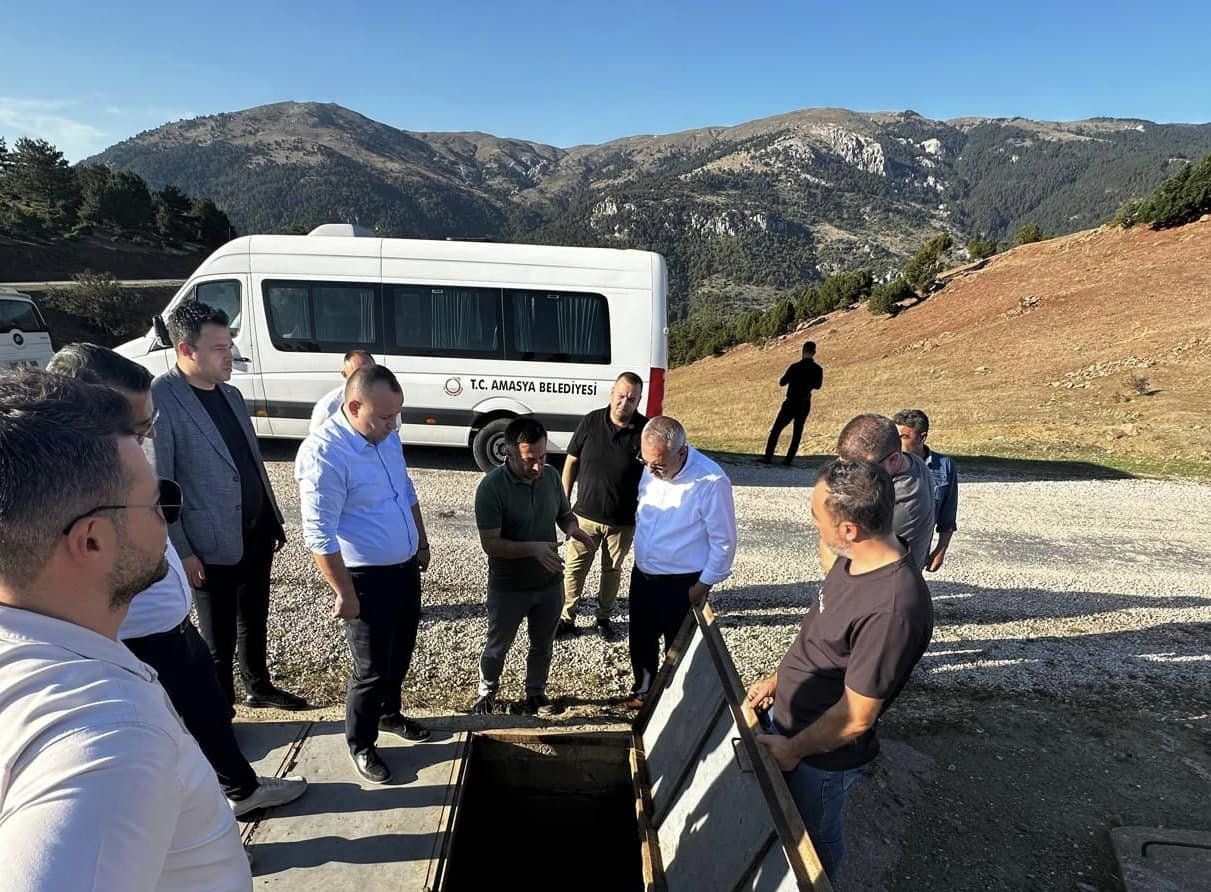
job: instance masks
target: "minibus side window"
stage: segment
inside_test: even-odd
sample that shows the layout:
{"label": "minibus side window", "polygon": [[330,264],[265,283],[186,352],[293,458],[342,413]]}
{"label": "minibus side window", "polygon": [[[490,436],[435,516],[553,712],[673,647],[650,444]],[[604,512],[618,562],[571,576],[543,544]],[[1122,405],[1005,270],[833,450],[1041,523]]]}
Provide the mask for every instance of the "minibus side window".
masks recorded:
{"label": "minibus side window", "polygon": [[0,299],[0,333],[7,333],[17,329],[27,333],[43,332],[47,330],[46,326],[34,304],[23,300]]}
{"label": "minibus side window", "polygon": [[504,294],[506,310],[509,315],[507,358],[534,361],[606,364],[610,362],[609,315],[607,298],[597,294],[523,290],[506,290]]}
{"label": "minibus side window", "polygon": [[452,286],[410,285],[390,285],[388,289],[387,315],[392,326],[387,353],[402,355],[439,356],[474,358],[501,358],[500,315],[500,289]]}
{"label": "minibus side window", "polygon": [[356,283],[267,282],[263,285],[270,338],[275,348],[282,351],[343,353],[352,348],[362,348],[374,351],[382,349],[378,331],[378,286]]}
{"label": "minibus side window", "polygon": [[241,328],[242,316],[242,305],[240,284],[238,280],[224,280],[199,283],[195,288],[192,296],[194,300],[225,312],[229,320],[229,326],[232,337],[237,336]]}

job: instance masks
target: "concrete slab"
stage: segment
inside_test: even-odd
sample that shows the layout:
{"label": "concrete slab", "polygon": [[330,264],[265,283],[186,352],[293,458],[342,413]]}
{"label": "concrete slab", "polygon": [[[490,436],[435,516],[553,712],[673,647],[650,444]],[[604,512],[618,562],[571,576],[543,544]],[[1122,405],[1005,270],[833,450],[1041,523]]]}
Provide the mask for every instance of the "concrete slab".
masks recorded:
{"label": "concrete slab", "polygon": [[342,722],[307,723],[300,740],[295,722],[240,726],[241,744],[248,734],[251,749],[246,753],[266,769],[277,761],[278,772],[305,775],[311,784],[305,797],[272,812],[246,829],[245,838],[251,844],[254,884],[257,889],[321,890],[325,892],[424,889],[446,828],[466,738],[464,733],[436,733],[430,741],[412,745],[385,735],[379,740],[381,754],[392,770],[393,781],[384,787],[365,783],[355,771],[348,756]]}
{"label": "concrete slab", "polygon": [[1111,838],[1125,892],[1192,892],[1196,890],[1211,890],[1211,832],[1137,827],[1123,827],[1111,829]]}

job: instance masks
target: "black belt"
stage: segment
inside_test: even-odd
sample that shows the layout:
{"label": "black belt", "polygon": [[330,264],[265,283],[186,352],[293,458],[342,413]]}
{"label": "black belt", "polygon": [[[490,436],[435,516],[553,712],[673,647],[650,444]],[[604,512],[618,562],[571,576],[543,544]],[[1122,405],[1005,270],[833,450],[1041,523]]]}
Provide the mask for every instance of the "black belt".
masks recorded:
{"label": "black belt", "polygon": [[692,584],[698,581],[702,571],[677,574],[649,574],[635,566],[633,567],[633,571],[648,581],[657,581],[678,582],[685,581]]}

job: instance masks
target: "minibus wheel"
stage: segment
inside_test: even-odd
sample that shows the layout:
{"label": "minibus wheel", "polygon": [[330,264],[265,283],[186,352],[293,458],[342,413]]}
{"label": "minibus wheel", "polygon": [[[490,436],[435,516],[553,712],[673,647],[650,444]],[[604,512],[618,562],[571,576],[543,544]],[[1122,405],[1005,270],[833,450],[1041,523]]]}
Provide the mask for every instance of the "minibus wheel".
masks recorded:
{"label": "minibus wheel", "polygon": [[485,472],[489,471],[503,464],[506,456],[505,430],[513,419],[508,417],[493,419],[479,429],[474,438],[472,445],[473,456],[479,468]]}

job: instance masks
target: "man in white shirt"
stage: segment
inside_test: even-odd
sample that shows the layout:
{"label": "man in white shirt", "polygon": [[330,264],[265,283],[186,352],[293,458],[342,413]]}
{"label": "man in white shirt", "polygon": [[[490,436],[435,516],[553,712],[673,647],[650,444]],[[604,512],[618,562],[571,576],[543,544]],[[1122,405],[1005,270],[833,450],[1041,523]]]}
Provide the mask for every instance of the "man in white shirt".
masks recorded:
{"label": "man in white shirt", "polygon": [[158,481],[140,448],[128,402],[112,390],[42,371],[0,376],[0,684],[0,841],[6,890],[192,890],[218,892],[251,889],[251,877],[234,816],[198,746],[175,713],[154,672],[116,639],[132,598],[166,575],[166,524],[180,513],[180,489],[170,481]]}
{"label": "man in white shirt", "polygon": [[[236,816],[288,803],[303,794],[307,785],[303,778],[258,777],[240,749],[232,727],[233,712],[217,681],[210,652],[190,619],[191,590],[180,557],[169,540],[165,555],[170,572],[134,599],[119,631],[119,639],[140,659],[152,666],[179,715],[211,764]],[[151,390],[152,376],[145,368],[107,348],[90,343],[69,344],[54,355],[46,370],[111,388],[125,398],[133,414],[135,435],[140,444],[154,437],[156,414]]]}
{"label": "man in white shirt", "polygon": [[343,620],[354,664],[346,700],[346,737],[350,755],[359,774],[370,783],[383,784],[390,780],[390,770],[375,748],[380,729],[412,741],[427,740],[430,731],[401,713],[401,690],[416,642],[421,606],[421,572],[428,568],[430,553],[417,495],[407,471],[395,424],[404,400],[401,387],[389,368],[373,365],[356,371],[347,379],[345,405],[305,440],[296,457],[295,474],[299,484],[304,541],[335,595],[333,615]]}
{"label": "man in white shirt", "polygon": [[376,365],[371,353],[361,349],[354,349],[345,354],[341,370],[342,384],[330,391],[315,404],[310,421],[309,432],[314,433],[332,416],[341,409],[344,402],[345,383],[350,376],[360,368]]}
{"label": "man in white shirt", "polygon": [[641,707],[659,665],[661,636],[667,653],[692,605],[703,603],[712,587],[730,577],[738,536],[730,481],[719,465],[688,445],[684,428],[672,417],[659,416],[646,423],[641,440],[641,459],[645,467],[640,483],[630,593],[629,645],[635,679],[632,696],[624,705],[635,710]]}

